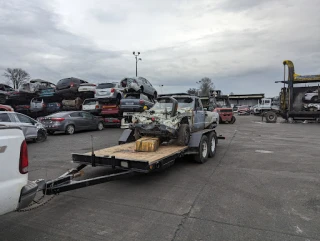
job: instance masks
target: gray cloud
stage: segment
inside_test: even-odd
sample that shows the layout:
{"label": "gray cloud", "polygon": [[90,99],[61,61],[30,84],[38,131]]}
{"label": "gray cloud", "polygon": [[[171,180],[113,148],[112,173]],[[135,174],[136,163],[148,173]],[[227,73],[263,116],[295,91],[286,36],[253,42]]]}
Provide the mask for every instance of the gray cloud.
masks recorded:
{"label": "gray cloud", "polygon": [[[287,58],[294,61],[298,74],[320,74],[320,3],[315,0],[305,4],[298,1],[260,1],[246,0],[236,1],[222,0],[215,3],[206,0],[192,1],[183,3],[176,1],[153,2],[142,0],[138,4],[117,2],[94,1],[90,4],[86,1],[73,1],[47,2],[36,0],[29,1],[4,1],[0,3],[0,40],[1,44],[0,71],[8,67],[20,67],[25,69],[35,78],[40,78],[55,82],[62,78],[72,76],[95,82],[111,80],[119,80],[125,76],[133,76],[135,72],[135,61],[131,51],[141,51],[142,60],[138,64],[138,74],[147,77],[156,87],[163,83],[165,91],[182,91],[196,86],[196,81],[205,76],[212,78],[217,88],[228,92],[241,93],[264,92],[268,95],[278,95],[280,86],[273,82],[282,79],[283,73],[282,61]],[[65,4],[77,4],[76,10]]]}

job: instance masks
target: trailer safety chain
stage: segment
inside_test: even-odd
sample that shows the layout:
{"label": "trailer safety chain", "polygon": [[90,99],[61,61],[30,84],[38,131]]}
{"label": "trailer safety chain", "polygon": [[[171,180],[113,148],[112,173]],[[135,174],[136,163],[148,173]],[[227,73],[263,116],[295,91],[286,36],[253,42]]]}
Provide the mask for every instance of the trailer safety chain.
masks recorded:
{"label": "trailer safety chain", "polygon": [[40,201],[46,196],[45,194],[37,200],[33,200],[32,203],[30,203],[27,207],[23,209],[17,210],[17,212],[25,212],[33,210],[40,207],[44,205],[53,199],[56,195],[52,195],[50,198],[45,201],[40,203]]}

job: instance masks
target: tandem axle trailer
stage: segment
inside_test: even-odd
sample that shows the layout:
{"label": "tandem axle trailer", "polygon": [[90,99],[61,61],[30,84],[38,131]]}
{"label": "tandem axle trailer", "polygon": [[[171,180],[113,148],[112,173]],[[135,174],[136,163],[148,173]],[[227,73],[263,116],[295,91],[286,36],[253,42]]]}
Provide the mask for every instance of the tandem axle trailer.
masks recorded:
{"label": "tandem axle trailer", "polygon": [[[176,159],[188,155],[192,156],[195,161],[200,163],[204,163],[211,157],[215,155],[218,139],[225,139],[225,137],[217,136],[215,129],[207,129],[193,133],[190,138],[189,146],[178,146],[174,144],[161,145],[157,151],[153,152],[135,152],[135,141],[132,130],[126,129],[122,134],[119,140],[119,145],[94,151],[93,147],[91,152],[82,154],[76,153],[72,154],[72,158],[73,162],[79,165],[75,168],[71,169],[56,179],[48,181],[40,180],[35,181],[38,187],[38,191],[43,191],[43,195],[51,195],[73,190],[120,179],[131,176],[137,173],[146,173],[163,170],[173,165]],[[89,165],[94,167],[99,166],[109,167],[114,169],[114,173],[83,180],[73,180],[83,174],[82,169]]]}

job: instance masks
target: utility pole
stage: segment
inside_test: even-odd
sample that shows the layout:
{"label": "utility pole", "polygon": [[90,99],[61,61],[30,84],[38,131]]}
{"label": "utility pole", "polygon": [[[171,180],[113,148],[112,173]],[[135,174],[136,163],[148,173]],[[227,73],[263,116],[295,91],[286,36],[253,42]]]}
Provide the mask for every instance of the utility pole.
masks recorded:
{"label": "utility pole", "polygon": [[137,57],[140,55],[140,52],[137,52],[138,54],[135,53],[135,51],[133,51],[133,55],[135,56],[136,62],[136,78],[137,76],[137,64],[139,60],[142,61],[142,59]]}

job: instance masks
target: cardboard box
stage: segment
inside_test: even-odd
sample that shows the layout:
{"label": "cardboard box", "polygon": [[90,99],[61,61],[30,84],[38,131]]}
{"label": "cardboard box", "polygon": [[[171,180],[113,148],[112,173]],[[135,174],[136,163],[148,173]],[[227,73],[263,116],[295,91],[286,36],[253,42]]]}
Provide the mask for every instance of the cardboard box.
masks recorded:
{"label": "cardboard box", "polygon": [[154,152],[158,150],[159,146],[160,143],[159,138],[151,137],[143,137],[136,141],[136,146],[135,150],[139,152]]}

